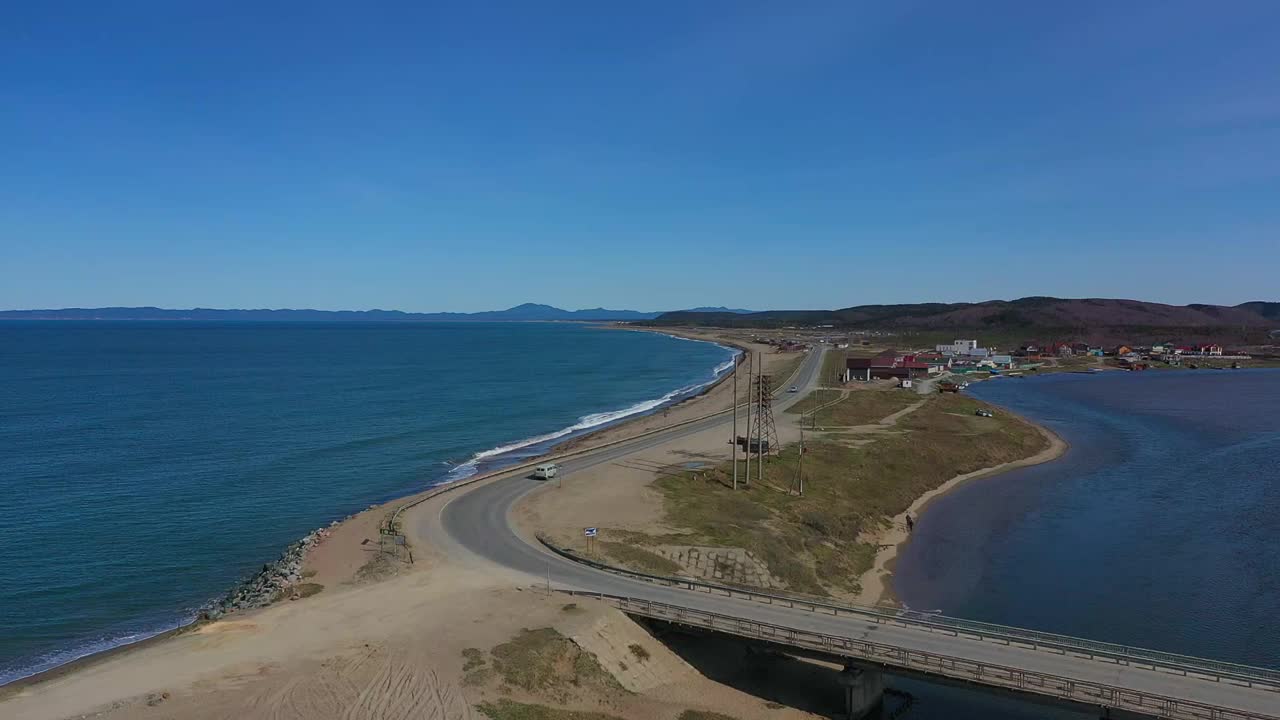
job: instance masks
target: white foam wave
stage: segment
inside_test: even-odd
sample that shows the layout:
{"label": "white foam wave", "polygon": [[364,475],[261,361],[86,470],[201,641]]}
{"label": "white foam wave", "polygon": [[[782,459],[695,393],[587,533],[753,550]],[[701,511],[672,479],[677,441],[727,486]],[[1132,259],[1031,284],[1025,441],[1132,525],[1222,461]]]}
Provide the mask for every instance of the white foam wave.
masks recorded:
{"label": "white foam wave", "polygon": [[[444,483],[456,482],[475,475],[481,462],[487,459],[517,451],[528,447],[546,444],[570,435],[615,422],[627,417],[651,411],[682,396],[691,394],[711,384],[734,366],[741,351],[714,343],[710,343],[731,351],[734,356],[713,369],[711,381],[678,388],[658,398],[642,401],[626,408],[583,416],[575,423],[554,432],[531,437],[476,453],[472,458],[453,467],[445,477]],[[699,340],[688,340],[692,342],[710,342]]]}
{"label": "white foam wave", "polygon": [[531,437],[476,453],[471,459],[454,467],[446,477],[446,482],[453,482],[474,475],[480,462],[493,457],[506,454],[532,446],[545,444],[573,434],[614,422],[630,416],[650,411],[682,395],[699,389],[703,385],[693,385],[677,389],[659,398],[643,401],[624,409],[586,415],[573,424],[551,433]]}
{"label": "white foam wave", "polygon": [[38,674],[95,654],[143,641],[177,628],[190,624],[195,618],[194,614],[188,613],[178,620],[164,624],[156,628],[123,633],[117,636],[106,636],[65,649],[45,654],[22,666],[0,667],[0,686]]}
{"label": "white foam wave", "polygon": [[725,373],[734,367],[740,352],[735,352],[732,358],[717,366],[713,371],[713,377],[719,378],[721,374]]}

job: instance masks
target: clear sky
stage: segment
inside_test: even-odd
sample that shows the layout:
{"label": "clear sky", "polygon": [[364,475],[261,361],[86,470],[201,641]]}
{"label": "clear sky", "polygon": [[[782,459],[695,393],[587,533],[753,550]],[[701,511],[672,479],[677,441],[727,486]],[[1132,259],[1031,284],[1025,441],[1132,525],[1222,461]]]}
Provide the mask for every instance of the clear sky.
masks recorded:
{"label": "clear sky", "polygon": [[1180,303],[1280,298],[1280,2],[780,2],[508,3],[161,2],[20,2],[8,4],[0,21],[0,308],[130,305],[470,311],[534,302],[652,310],[719,304],[754,308],[833,308],[873,302],[958,301],[1035,295],[1126,297]]}

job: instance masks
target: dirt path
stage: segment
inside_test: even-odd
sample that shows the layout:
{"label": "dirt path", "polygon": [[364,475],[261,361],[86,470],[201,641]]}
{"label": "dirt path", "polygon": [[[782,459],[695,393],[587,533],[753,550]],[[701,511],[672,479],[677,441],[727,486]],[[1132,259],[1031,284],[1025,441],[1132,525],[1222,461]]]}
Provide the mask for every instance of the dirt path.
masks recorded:
{"label": "dirt path", "polygon": [[900,419],[916,411],[925,405],[929,401],[926,399],[918,401],[907,407],[881,419],[877,424],[881,426],[895,426]]}

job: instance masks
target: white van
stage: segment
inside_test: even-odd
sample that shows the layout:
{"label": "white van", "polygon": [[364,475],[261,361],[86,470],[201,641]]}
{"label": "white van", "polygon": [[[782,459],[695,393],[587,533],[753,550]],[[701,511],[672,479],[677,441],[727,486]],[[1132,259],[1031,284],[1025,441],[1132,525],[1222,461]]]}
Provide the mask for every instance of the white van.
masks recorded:
{"label": "white van", "polygon": [[533,474],[535,478],[547,480],[556,477],[558,470],[558,466],[553,463],[547,463],[536,466]]}

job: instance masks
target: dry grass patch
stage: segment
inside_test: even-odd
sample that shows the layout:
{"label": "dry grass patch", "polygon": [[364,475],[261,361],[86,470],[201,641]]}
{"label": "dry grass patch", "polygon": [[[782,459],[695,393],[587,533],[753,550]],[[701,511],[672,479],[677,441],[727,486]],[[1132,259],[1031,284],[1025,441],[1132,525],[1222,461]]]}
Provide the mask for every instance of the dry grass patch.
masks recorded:
{"label": "dry grass patch", "polygon": [[554,708],[543,705],[521,703],[506,699],[500,699],[495,702],[484,702],[475,706],[478,711],[491,720],[622,720],[616,716],[590,711],[578,711]]}
{"label": "dry grass patch", "polygon": [[[804,459],[805,496],[790,494],[797,477],[797,447],[791,445],[765,464],[765,479],[736,492],[731,489],[732,468],[730,464],[662,477],[654,485],[665,495],[666,524],[690,531],[679,538],[690,544],[744,548],[766,564],[771,574],[793,591],[822,595],[834,590],[857,592],[857,577],[871,567],[877,547],[870,540],[919,496],[957,475],[1034,455],[1047,444],[1036,428],[998,410],[993,418],[975,418],[974,410],[985,406],[963,395],[930,396],[925,406],[899,421],[900,434],[886,434],[858,448],[828,440],[809,441]],[[921,398],[895,393],[865,392],[857,395],[883,395],[915,402]]]}
{"label": "dry grass patch", "polygon": [[651,657],[647,649],[637,643],[633,643],[628,646],[629,651],[638,662],[643,663]]}
{"label": "dry grass patch", "polygon": [[663,556],[646,549],[623,543],[606,541],[597,541],[596,545],[605,556],[616,563],[634,569],[660,575],[673,575],[679,573],[682,569],[679,564]]}
{"label": "dry grass patch", "polygon": [[[490,669],[505,685],[562,702],[570,698],[576,690],[596,690],[608,692],[625,692],[616,679],[601,667],[594,655],[584,651],[551,627],[532,630],[524,629],[509,642],[494,647],[489,653],[490,668],[483,668],[483,658],[478,661],[468,656],[467,663],[472,665],[471,674],[483,673]],[[473,680],[470,685],[482,684]]]}
{"label": "dry grass patch", "polygon": [[681,713],[677,720],[736,720],[735,718],[721,713],[701,710],[694,710],[690,709]]}

